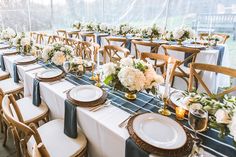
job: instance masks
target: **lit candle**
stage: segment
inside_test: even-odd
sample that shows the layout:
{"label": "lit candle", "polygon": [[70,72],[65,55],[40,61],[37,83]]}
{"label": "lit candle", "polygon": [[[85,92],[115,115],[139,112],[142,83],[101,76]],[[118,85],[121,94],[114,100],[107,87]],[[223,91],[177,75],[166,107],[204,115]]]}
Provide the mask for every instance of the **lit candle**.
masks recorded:
{"label": "lit candle", "polygon": [[185,119],[184,118],[185,113],[185,109],[184,109],[181,107],[177,107],[175,108],[176,112],[176,119],[181,120]]}

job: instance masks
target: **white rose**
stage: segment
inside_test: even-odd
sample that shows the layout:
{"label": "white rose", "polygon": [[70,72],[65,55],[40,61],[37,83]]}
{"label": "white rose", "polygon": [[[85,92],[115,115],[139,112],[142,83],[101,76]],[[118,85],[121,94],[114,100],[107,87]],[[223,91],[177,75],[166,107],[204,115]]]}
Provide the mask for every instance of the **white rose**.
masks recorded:
{"label": "white rose", "polygon": [[62,65],[66,60],[66,58],[63,52],[61,51],[56,51],[53,57],[52,58],[52,62],[56,64],[57,65]]}
{"label": "white rose", "polygon": [[174,39],[178,39],[176,40],[181,39],[185,32],[181,27],[180,29],[176,29],[173,33],[173,34]]}
{"label": "white rose", "polygon": [[202,107],[203,106],[199,103],[192,103],[191,106],[192,109],[201,109]]}
{"label": "white rose", "polygon": [[116,65],[114,63],[110,62],[111,63],[104,64],[102,67],[102,69],[104,77],[106,77],[112,74],[115,74],[116,72]]}
{"label": "white rose", "polygon": [[230,118],[228,112],[226,110],[222,109],[218,109],[215,114],[217,124],[218,123],[228,124],[230,122]]}
{"label": "white rose", "polygon": [[152,33],[152,29],[153,28],[149,27],[147,29],[147,35],[149,35],[149,37]]}
{"label": "white rose", "polygon": [[127,58],[122,58],[120,61],[120,66],[123,67],[127,66],[128,67],[132,67],[134,63],[133,59],[130,57],[125,57]]}
{"label": "white rose", "polygon": [[128,67],[124,67],[119,71],[118,76],[118,77],[122,85],[128,89],[128,90],[133,91],[139,91],[143,90],[145,83],[145,77],[143,73],[139,70],[134,68]]}
{"label": "white rose", "polygon": [[234,135],[234,141],[236,141],[236,112],[234,112],[234,114],[232,118],[232,120],[229,124],[228,127],[230,131],[230,133],[233,137]]}
{"label": "white rose", "polygon": [[30,41],[31,42],[30,38],[22,38],[21,41],[21,45],[23,46],[30,45]]}
{"label": "white rose", "polygon": [[107,26],[106,25],[102,23],[100,26],[100,28],[102,31],[106,31],[107,30]]}
{"label": "white rose", "polygon": [[65,51],[65,47],[61,47],[60,50],[61,51]]}
{"label": "white rose", "polygon": [[131,28],[127,25],[125,25],[121,28],[122,32],[128,32],[130,29]]}

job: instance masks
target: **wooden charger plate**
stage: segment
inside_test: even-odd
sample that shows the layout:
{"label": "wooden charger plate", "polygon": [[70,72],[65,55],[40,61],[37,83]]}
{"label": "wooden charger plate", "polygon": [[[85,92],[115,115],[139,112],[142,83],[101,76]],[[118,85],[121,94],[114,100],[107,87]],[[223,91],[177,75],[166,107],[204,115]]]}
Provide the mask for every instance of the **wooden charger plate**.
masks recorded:
{"label": "wooden charger plate", "polygon": [[75,105],[82,107],[92,107],[100,105],[104,103],[105,103],[106,99],[107,99],[107,95],[108,95],[106,91],[104,89],[103,92],[102,97],[97,100],[89,102],[81,102],[74,99],[70,96],[70,92],[72,89],[68,91],[67,94],[67,99],[72,103]]}
{"label": "wooden charger plate", "polygon": [[180,124],[183,128],[185,131],[187,136],[187,140],[185,144],[180,148],[176,149],[172,149],[168,150],[169,149],[163,149],[155,147],[145,142],[135,134],[133,127],[133,122],[136,116],[140,115],[141,114],[137,114],[129,119],[127,127],[128,131],[130,135],[130,136],[135,143],[142,149],[151,154],[155,154],[159,156],[174,157],[182,157],[190,154],[193,146],[193,140],[189,132],[184,128],[182,124]]}

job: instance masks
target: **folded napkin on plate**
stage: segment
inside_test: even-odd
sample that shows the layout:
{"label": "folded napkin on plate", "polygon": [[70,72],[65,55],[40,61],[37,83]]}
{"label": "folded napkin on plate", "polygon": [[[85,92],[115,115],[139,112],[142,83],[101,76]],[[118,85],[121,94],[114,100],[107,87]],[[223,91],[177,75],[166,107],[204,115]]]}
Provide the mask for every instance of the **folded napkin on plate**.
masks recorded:
{"label": "folded napkin on plate", "polygon": [[129,137],[126,141],[125,152],[125,157],[149,157],[149,154],[145,151],[138,147],[134,141]]}
{"label": "folded napkin on plate", "polygon": [[35,106],[39,106],[41,104],[40,89],[40,81],[36,79],[34,79],[33,82],[33,103]]}
{"label": "folded napkin on plate", "polygon": [[64,105],[65,103],[65,108],[64,125],[64,133],[68,136],[72,138],[76,138],[78,133],[77,132],[77,115],[76,106],[72,104],[67,100],[65,100]]}
{"label": "folded napkin on plate", "polygon": [[5,71],[6,70],[3,56],[1,53],[0,57],[1,63],[1,67],[2,71]]}
{"label": "folded napkin on plate", "polygon": [[14,81],[15,83],[19,83],[19,79],[20,81],[18,72],[17,68],[17,64],[15,62],[13,65],[13,73]]}

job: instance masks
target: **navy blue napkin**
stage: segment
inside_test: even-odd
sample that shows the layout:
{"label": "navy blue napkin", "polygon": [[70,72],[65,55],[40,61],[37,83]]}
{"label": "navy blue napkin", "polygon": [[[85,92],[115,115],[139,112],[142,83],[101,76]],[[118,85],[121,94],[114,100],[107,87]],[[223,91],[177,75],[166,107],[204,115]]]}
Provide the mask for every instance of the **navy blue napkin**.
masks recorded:
{"label": "navy blue napkin", "polygon": [[101,47],[101,36],[99,35],[97,35],[97,42]]}
{"label": "navy blue napkin", "polygon": [[0,56],[1,62],[1,67],[2,71],[5,71],[6,70],[4,60],[2,53]]}
{"label": "navy blue napkin", "polygon": [[141,148],[137,146],[135,142],[130,138],[132,137],[130,137],[126,140],[125,153],[125,157],[149,157],[149,154],[145,151],[141,149]]}
{"label": "navy blue napkin", "polygon": [[127,38],[126,44],[126,48],[130,50],[128,51],[131,51],[131,39]]}
{"label": "navy blue napkin", "polygon": [[72,138],[76,138],[78,133],[77,132],[77,115],[76,106],[75,106],[72,104],[67,100],[65,100],[64,105],[65,103],[65,107],[64,124],[64,133],[68,136]]}
{"label": "navy blue napkin", "polygon": [[81,35],[81,36],[84,42],[85,40],[86,42],[86,36],[85,35]]}
{"label": "navy blue napkin", "polygon": [[39,106],[41,104],[40,89],[40,81],[36,79],[34,79],[33,82],[33,103],[35,106]]}
{"label": "navy blue napkin", "polygon": [[19,83],[19,79],[20,81],[17,68],[17,64],[15,62],[13,65],[13,73],[14,81],[15,83]]}

